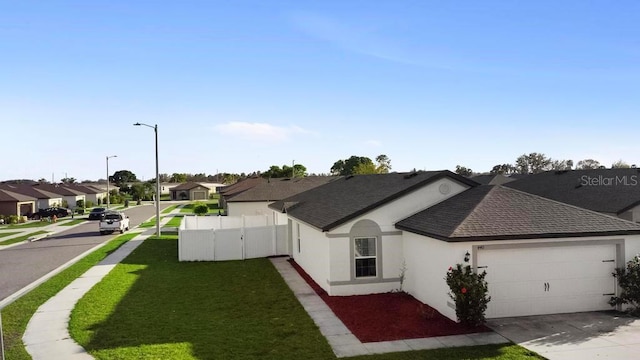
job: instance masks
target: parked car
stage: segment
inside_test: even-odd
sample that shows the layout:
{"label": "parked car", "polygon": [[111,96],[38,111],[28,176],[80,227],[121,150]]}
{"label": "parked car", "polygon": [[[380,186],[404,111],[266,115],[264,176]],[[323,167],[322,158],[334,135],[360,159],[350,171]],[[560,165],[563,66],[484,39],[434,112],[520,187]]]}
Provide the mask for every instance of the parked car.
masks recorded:
{"label": "parked car", "polygon": [[101,220],[104,215],[106,208],[99,207],[97,208],[93,208],[90,212],[88,216],[88,220]]}
{"label": "parked car", "polygon": [[129,230],[129,225],[130,221],[128,216],[122,212],[112,211],[106,211],[104,215],[99,224],[99,230],[102,235],[118,231],[122,233]]}
{"label": "parked car", "polygon": [[40,209],[29,217],[32,219],[39,219],[52,217],[54,214],[58,218],[68,216],[72,213],[70,209],[59,207],[52,207],[48,208]]}

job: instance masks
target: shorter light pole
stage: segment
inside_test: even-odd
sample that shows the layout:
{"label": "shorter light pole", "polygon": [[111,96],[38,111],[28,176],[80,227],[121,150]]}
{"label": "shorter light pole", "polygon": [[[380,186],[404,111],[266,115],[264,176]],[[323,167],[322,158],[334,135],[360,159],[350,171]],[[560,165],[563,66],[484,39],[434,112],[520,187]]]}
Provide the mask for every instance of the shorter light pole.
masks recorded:
{"label": "shorter light pole", "polygon": [[156,209],[156,233],[159,238],[161,236],[160,223],[160,189],[159,169],[158,152],[158,128],[157,124],[153,126],[139,122],[132,125],[137,126],[145,126],[154,129],[155,135],[155,153],[156,187],[156,193],[155,197]]}
{"label": "shorter light pole", "polygon": [[106,156],[106,162],[107,180],[107,200],[106,207],[108,211],[110,204],[109,181],[109,159],[117,157],[117,155],[113,155],[111,156]]}

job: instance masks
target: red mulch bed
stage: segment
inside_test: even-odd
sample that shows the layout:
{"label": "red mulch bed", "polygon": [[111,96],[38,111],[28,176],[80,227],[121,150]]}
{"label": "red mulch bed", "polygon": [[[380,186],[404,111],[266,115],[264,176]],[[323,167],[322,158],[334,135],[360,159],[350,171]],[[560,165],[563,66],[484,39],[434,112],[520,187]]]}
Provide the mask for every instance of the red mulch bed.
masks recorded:
{"label": "red mulch bed", "polygon": [[330,296],[292,259],[288,261],[357,338],[362,342],[373,342],[463,334],[492,331],[485,326],[475,327],[464,326],[451,320],[427,305],[422,303],[409,294],[402,292],[347,296]]}

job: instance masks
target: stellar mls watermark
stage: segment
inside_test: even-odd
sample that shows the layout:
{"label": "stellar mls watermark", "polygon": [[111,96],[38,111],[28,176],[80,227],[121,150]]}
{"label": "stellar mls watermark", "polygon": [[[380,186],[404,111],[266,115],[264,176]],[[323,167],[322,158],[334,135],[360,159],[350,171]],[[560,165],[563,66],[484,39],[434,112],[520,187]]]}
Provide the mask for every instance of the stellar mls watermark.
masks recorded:
{"label": "stellar mls watermark", "polygon": [[601,175],[597,176],[593,176],[583,175],[580,179],[580,185],[585,186],[635,186],[639,184],[638,175],[621,176],[617,176],[607,177]]}

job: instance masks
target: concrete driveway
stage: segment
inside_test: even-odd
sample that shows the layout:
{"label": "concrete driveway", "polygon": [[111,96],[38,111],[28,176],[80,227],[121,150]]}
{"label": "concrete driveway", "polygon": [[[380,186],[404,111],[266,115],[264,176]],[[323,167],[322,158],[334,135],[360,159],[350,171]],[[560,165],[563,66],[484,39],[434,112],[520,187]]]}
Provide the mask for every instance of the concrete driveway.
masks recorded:
{"label": "concrete driveway", "polygon": [[508,339],[551,360],[562,359],[640,359],[640,319],[616,312],[592,312],[495,319],[488,320],[488,325],[496,332]]}

